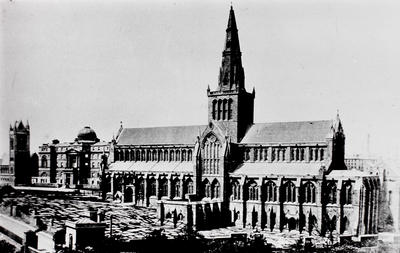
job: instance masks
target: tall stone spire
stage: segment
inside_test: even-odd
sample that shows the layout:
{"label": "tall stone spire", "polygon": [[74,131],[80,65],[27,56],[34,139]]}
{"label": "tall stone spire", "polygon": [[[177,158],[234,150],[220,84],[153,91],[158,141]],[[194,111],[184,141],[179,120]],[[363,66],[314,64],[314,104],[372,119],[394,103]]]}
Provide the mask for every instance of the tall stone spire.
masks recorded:
{"label": "tall stone spire", "polygon": [[218,90],[228,91],[244,89],[244,71],[242,65],[241,58],[241,54],[238,33],[234,11],[231,5],[231,7],[226,32],[226,38],[224,50],[222,54],[222,65],[220,69]]}

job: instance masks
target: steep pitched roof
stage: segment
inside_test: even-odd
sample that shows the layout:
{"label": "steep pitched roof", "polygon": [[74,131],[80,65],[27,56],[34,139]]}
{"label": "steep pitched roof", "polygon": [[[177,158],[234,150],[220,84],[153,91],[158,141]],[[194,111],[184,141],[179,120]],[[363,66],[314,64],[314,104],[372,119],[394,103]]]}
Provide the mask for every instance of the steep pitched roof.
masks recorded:
{"label": "steep pitched roof", "polygon": [[326,138],[331,131],[332,121],[330,120],[325,120],[321,121],[313,121],[291,122],[258,123],[253,125],[248,131],[245,136],[240,143],[252,144],[253,143],[281,143],[316,142],[324,142]]}
{"label": "steep pitched roof", "polygon": [[196,125],[192,126],[183,126],[161,127],[139,128],[124,128],[120,134],[117,140],[117,145],[157,145],[180,144],[194,144],[196,140],[196,137],[202,133],[206,127],[205,125]]}

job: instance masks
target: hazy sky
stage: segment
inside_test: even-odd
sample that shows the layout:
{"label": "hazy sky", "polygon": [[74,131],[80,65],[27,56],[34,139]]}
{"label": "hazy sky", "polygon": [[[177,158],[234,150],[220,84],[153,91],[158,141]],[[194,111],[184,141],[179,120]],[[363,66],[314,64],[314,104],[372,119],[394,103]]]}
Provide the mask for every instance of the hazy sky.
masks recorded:
{"label": "hazy sky", "polygon": [[[72,141],[80,129],[87,125],[93,128],[100,139],[110,140],[122,120],[125,127],[207,124],[207,85],[216,88],[229,11],[230,1],[127,1],[50,1],[0,0],[1,14],[0,41],[1,75],[0,104],[0,154],[8,151],[8,131],[10,123],[18,119],[29,120],[31,127],[31,151],[37,151],[39,144],[48,142],[55,138],[65,141]],[[367,134],[371,134],[371,152],[392,155],[399,153],[400,127],[400,1],[330,0],[265,0],[261,1],[233,1],[239,32],[247,90],[256,89],[255,110],[255,122],[333,119],[339,109],[346,135],[346,154],[365,153]]]}

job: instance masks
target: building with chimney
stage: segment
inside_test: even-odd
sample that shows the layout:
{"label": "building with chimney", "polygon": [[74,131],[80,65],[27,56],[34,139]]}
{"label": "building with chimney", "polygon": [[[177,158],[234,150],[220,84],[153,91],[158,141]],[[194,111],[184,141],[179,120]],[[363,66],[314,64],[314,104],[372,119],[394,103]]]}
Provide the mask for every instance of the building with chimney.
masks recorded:
{"label": "building with chimney", "polygon": [[114,197],[120,198],[124,202],[131,202],[138,206],[157,208],[161,223],[168,219],[181,219],[198,229],[206,229],[224,226],[234,226],[275,231],[285,231],[296,230],[311,234],[331,234],[347,236],[358,236],[377,233],[377,201],[379,194],[379,178],[360,171],[348,170],[345,164],[345,134],[339,115],[333,120],[258,123],[254,123],[254,108],[255,90],[248,92],[245,86],[245,77],[234,10],[230,8],[227,29],[218,81],[215,89],[207,88],[208,110],[208,121],[205,125],[138,128],[120,128],[110,147],[109,172],[110,189]]}

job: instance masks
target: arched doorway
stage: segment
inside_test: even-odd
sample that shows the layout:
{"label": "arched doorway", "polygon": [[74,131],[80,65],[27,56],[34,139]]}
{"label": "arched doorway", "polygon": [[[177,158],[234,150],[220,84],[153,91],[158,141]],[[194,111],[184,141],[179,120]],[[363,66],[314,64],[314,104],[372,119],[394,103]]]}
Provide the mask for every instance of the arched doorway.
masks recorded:
{"label": "arched doorway", "polygon": [[131,187],[129,187],[125,189],[124,196],[124,202],[132,202],[133,200],[133,191]]}
{"label": "arched doorway", "polygon": [[295,218],[291,217],[293,218],[288,219],[288,227],[289,231],[296,229],[296,223],[297,223]]}

